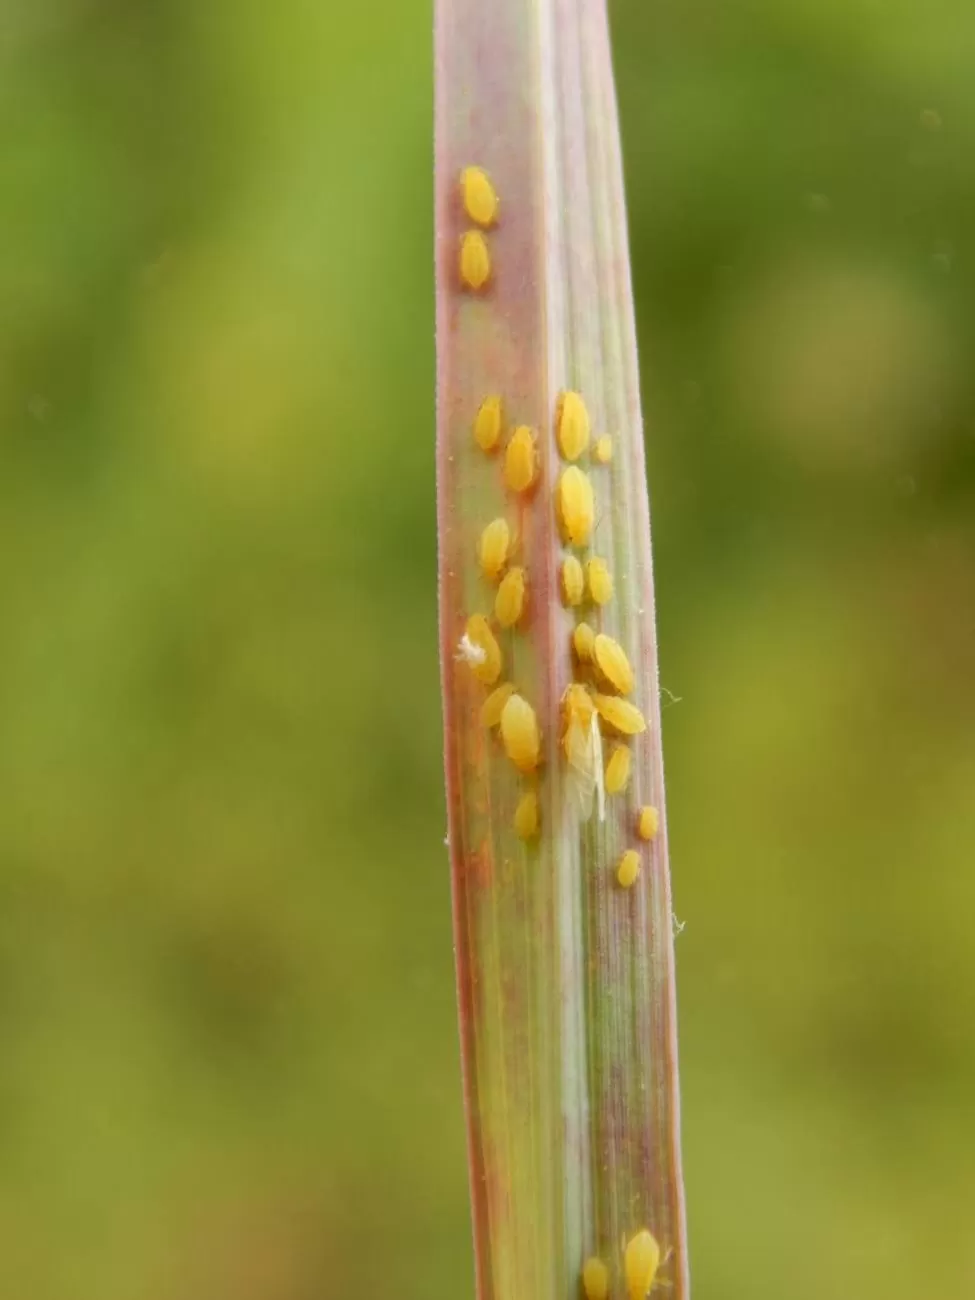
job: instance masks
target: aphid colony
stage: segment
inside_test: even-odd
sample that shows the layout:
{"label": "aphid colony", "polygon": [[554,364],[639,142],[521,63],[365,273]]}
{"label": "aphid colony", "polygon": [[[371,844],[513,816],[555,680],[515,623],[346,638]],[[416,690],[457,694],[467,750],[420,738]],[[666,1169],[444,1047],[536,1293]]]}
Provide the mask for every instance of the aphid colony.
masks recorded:
{"label": "aphid colony", "polygon": [[[635,676],[623,645],[582,619],[574,624],[569,648],[576,675],[563,694],[561,704],[561,746],[567,768],[567,780],[581,816],[590,817],[595,803],[600,820],[605,819],[605,798],[624,794],[629,785],[633,758],[627,741],[646,731],[646,719],[628,697],[634,690]],[[595,501],[592,482],[578,461],[588,454],[592,465],[605,466],[612,462],[613,446],[609,435],[598,436],[590,449],[590,416],[582,395],[567,390],[558,397],[554,419],[555,440],[563,465],[554,490],[555,522],[565,550],[559,570],[560,595],[565,608],[579,611],[588,603],[597,615],[614,599],[613,576],[605,560],[592,554],[583,562],[571,549],[588,549],[595,522]],[[491,689],[481,704],[479,724],[498,733],[507,758],[527,781],[512,817],[516,834],[524,841],[534,840],[540,829],[540,804],[534,780],[542,760],[542,739],[536,710],[511,681],[503,681],[504,655],[495,630],[485,613],[470,614],[457,651],[476,679]],[[517,425],[507,437],[502,396],[488,395],[473,416],[473,441],[487,457],[502,451],[501,474],[506,491],[517,500],[529,496],[539,476],[538,434],[528,425]],[[508,519],[501,517],[486,522],[477,541],[480,574],[494,590],[493,623],[504,633],[514,634],[528,610],[529,592],[525,567],[510,564],[515,547]],[[459,275],[462,287],[476,293],[486,288],[491,276],[491,255],[485,232],[497,223],[500,204],[494,186],[484,169],[471,165],[460,174],[462,208],[473,227],[460,238]],[[648,1229],[641,1229],[624,1245],[623,1268],[627,1300],[646,1300],[660,1265],[660,1246]],[[608,1300],[611,1274],[605,1261],[593,1256],[582,1265],[581,1281],[586,1300]],[[634,835],[645,843],[654,840],[660,824],[656,807],[638,807],[633,820]],[[630,889],[640,876],[640,854],[628,847],[615,868],[619,887]],[[603,752],[603,732],[613,739],[607,755]]]}

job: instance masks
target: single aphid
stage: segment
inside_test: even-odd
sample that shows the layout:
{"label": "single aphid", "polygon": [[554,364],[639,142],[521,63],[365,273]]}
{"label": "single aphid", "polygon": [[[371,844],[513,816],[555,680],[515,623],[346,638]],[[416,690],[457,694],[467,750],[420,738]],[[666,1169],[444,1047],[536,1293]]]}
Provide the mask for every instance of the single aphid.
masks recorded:
{"label": "single aphid", "polygon": [[521,618],[525,607],[526,585],[525,570],[520,567],[513,567],[506,573],[499,586],[495,602],[495,614],[499,624],[504,628],[510,628],[516,625]]}
{"label": "single aphid", "polygon": [[460,278],[463,286],[476,292],[482,290],[488,282],[491,272],[491,260],[487,242],[480,230],[466,231],[461,240],[459,263]]}
{"label": "single aphid", "polygon": [[500,647],[485,617],[480,614],[473,614],[467,621],[465,632],[460,644],[459,656],[468,662],[475,677],[487,685],[493,685],[501,674],[502,658]]}
{"label": "single aphid", "polygon": [[610,435],[602,435],[596,441],[593,447],[592,454],[593,460],[600,464],[605,465],[611,462],[613,454],[613,444]]}
{"label": "single aphid", "polygon": [[640,808],[637,820],[637,832],[640,838],[649,842],[655,838],[659,829],[659,813],[656,807],[647,805]]}
{"label": "single aphid", "polygon": [[563,599],[566,605],[572,607],[580,605],[584,595],[584,572],[580,562],[574,555],[569,555],[564,558],[561,567],[561,587]]}
{"label": "single aphid", "polygon": [[484,399],[476,415],[473,428],[474,438],[480,448],[486,453],[492,452],[497,446],[500,440],[503,428],[503,402],[500,396],[493,395]]}
{"label": "single aphid", "polygon": [[507,561],[510,544],[510,531],[508,523],[502,516],[494,520],[484,528],[479,541],[479,558],[483,574],[491,581],[496,581],[504,568]]}
{"label": "single aphid", "polygon": [[600,633],[594,639],[594,660],[601,674],[612,687],[622,694],[630,694],[634,686],[634,673],[624,650],[614,639],[605,634]]}
{"label": "single aphid", "polygon": [[514,493],[525,493],[533,484],[537,472],[535,438],[533,431],[528,426],[520,426],[514,430],[505,452],[504,469],[504,481],[507,488]]}
{"label": "single aphid", "polygon": [[626,1245],[624,1259],[627,1293],[629,1300],[644,1300],[650,1291],[660,1262],[660,1247],[655,1237],[645,1228],[634,1235]]}
{"label": "single aphid", "polygon": [[639,856],[635,850],[628,849],[623,854],[618,865],[617,878],[621,887],[625,889],[631,888],[639,876],[640,870]]}
{"label": "single aphid", "polygon": [[533,791],[527,791],[520,799],[514,815],[514,825],[517,835],[524,840],[529,840],[537,835],[539,827],[539,814],[537,794]]}
{"label": "single aphid", "polygon": [[590,1257],[584,1264],[582,1272],[582,1281],[585,1300],[607,1300],[609,1288],[609,1271],[606,1264],[597,1257]]}
{"label": "single aphid", "polygon": [[495,688],[485,699],[480,711],[479,719],[482,726],[489,729],[499,725],[502,711],[507,701],[514,692],[515,688],[512,683],[506,682]]}
{"label": "single aphid", "polygon": [[588,411],[581,395],[572,391],[567,391],[560,394],[557,402],[556,417],[556,433],[559,449],[563,457],[569,461],[576,461],[588,445],[590,436],[590,423]]}
{"label": "single aphid", "polygon": [[510,696],[502,710],[500,722],[501,737],[508,757],[522,771],[531,772],[538,766],[540,749],[540,734],[535,710],[523,697],[515,693]]}
{"label": "single aphid", "polygon": [[594,705],[599,715],[608,726],[623,735],[636,735],[646,730],[646,720],[638,708],[630,702],[619,697],[597,694],[594,698]]}
{"label": "single aphid", "polygon": [[573,647],[580,663],[585,664],[592,662],[594,653],[595,635],[594,631],[590,625],[581,621],[573,630],[572,637]]}
{"label": "single aphid", "polygon": [[581,469],[573,464],[563,472],[559,481],[558,494],[558,514],[562,530],[567,540],[576,545],[585,545],[588,541],[594,523],[594,500],[591,482]]}
{"label": "single aphid", "polygon": [[605,787],[607,794],[616,794],[624,790],[629,781],[631,770],[631,751],[624,745],[617,745],[614,749],[606,766],[605,779]]}
{"label": "single aphid", "polygon": [[573,793],[581,816],[587,820],[592,814],[593,795],[597,795],[600,821],[605,819],[605,789],[603,779],[602,741],[592,698],[582,685],[571,683],[562,696],[563,733],[562,737],[563,751],[569,766],[569,786]]}
{"label": "single aphid", "polygon": [[602,558],[594,557],[587,562],[586,571],[589,592],[591,600],[597,605],[604,606],[611,600],[613,592],[613,579],[606,563]]}
{"label": "single aphid", "polygon": [[499,200],[495,189],[488,175],[480,166],[468,166],[462,171],[460,181],[462,199],[465,212],[470,219],[479,225],[489,227],[497,220],[499,208]]}

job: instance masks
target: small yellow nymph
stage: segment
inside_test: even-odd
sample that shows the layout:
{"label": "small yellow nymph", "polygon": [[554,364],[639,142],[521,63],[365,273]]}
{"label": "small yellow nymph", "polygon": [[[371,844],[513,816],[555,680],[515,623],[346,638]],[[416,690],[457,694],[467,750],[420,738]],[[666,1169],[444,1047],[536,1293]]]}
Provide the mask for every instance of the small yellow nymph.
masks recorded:
{"label": "small yellow nymph", "polygon": [[623,854],[618,865],[617,878],[621,887],[628,890],[636,881],[640,872],[639,856],[635,850],[629,848]]}
{"label": "small yellow nymph", "polygon": [[581,664],[587,664],[592,661],[594,653],[595,633],[591,626],[585,622],[581,622],[573,629],[572,638],[573,648],[577,658]]}
{"label": "small yellow nymph", "polygon": [[638,708],[630,702],[619,697],[597,694],[594,698],[594,705],[599,715],[608,726],[622,735],[635,735],[646,731],[646,720]]}
{"label": "small yellow nymph", "polygon": [[558,397],[556,413],[556,433],[559,449],[563,457],[570,462],[575,461],[585,450],[588,445],[590,436],[590,423],[588,411],[581,395],[572,391],[565,391]]}
{"label": "small yellow nymph", "polygon": [[595,508],[591,482],[585,473],[573,464],[563,471],[559,481],[557,508],[560,525],[566,539],[574,545],[581,546],[587,543],[593,528]]}
{"label": "small yellow nymph", "polygon": [[494,685],[501,673],[502,661],[501,649],[485,617],[480,614],[473,614],[467,621],[465,632],[461,640],[458,657],[468,663],[474,676],[486,685]]}
{"label": "small yellow nymph", "polygon": [[590,598],[596,605],[603,606],[609,603],[613,594],[613,579],[605,560],[594,556],[587,562],[586,573]]}
{"label": "small yellow nymph", "polygon": [[592,698],[586,689],[578,683],[571,683],[562,696],[563,749],[569,768],[570,786],[576,798],[580,814],[586,819],[591,816],[594,793],[598,796],[598,808],[600,820],[605,817],[602,749],[600,732]]}
{"label": "small yellow nymph", "polygon": [[625,1247],[624,1264],[628,1300],[644,1300],[650,1291],[660,1263],[661,1254],[660,1247],[655,1237],[646,1229],[642,1229],[631,1238]]}
{"label": "small yellow nymph", "polygon": [[622,694],[630,694],[634,686],[634,673],[624,650],[614,639],[600,632],[594,639],[594,660],[603,678],[616,690]]}
{"label": "small yellow nymph", "polygon": [[485,729],[490,729],[499,725],[503,708],[507,701],[514,692],[515,688],[511,682],[505,682],[495,688],[484,701],[481,708],[479,718],[481,724]]}
{"label": "small yellow nymph", "polygon": [[503,428],[503,404],[501,396],[493,395],[484,399],[479,408],[474,421],[473,432],[476,443],[486,454],[495,450],[500,440]]}
{"label": "small yellow nymph", "polygon": [[477,166],[468,166],[462,171],[460,181],[461,195],[464,209],[469,219],[481,226],[488,227],[496,222],[499,210],[499,200],[492,181],[485,170]]}
{"label": "small yellow nymph", "polygon": [[593,447],[592,454],[593,460],[602,465],[610,464],[613,454],[613,444],[610,435],[602,435],[596,441]]}
{"label": "small yellow nymph", "polygon": [[499,586],[495,602],[495,614],[499,624],[506,629],[515,626],[523,616],[526,600],[526,583],[525,570],[520,567],[513,567],[506,573]]}
{"label": "small yellow nymph", "polygon": [[586,1260],[582,1272],[582,1281],[585,1300],[607,1300],[609,1289],[609,1271],[606,1264],[599,1258],[594,1256]]}
{"label": "small yellow nymph", "polygon": [[509,525],[502,516],[494,520],[484,528],[479,541],[479,558],[482,570],[486,578],[491,581],[496,581],[505,567],[508,557],[511,539]]}
{"label": "small yellow nymph", "polygon": [[514,814],[514,825],[517,835],[524,840],[532,839],[537,835],[539,828],[539,814],[537,794],[533,791],[527,791],[520,799]]}
{"label": "small yellow nymph", "polygon": [[563,600],[567,606],[574,607],[581,604],[584,594],[584,572],[580,562],[574,555],[569,555],[564,558],[561,567],[561,588]]}
{"label": "small yellow nymph", "polygon": [[514,493],[524,493],[530,489],[536,477],[537,465],[535,438],[533,430],[526,426],[520,426],[514,430],[505,452],[504,471],[504,481],[507,488]]}
{"label": "small yellow nymph", "polygon": [[491,273],[491,259],[487,242],[480,230],[466,231],[461,240],[459,262],[460,279],[463,286],[476,292],[482,290],[488,283]]}
{"label": "small yellow nymph", "polygon": [[631,751],[624,745],[617,745],[614,749],[607,764],[605,775],[605,787],[607,794],[614,794],[622,792],[628,783],[631,772]]}
{"label": "small yellow nymph", "polygon": [[500,727],[502,741],[509,759],[523,772],[532,772],[538,766],[540,751],[540,733],[535,709],[522,697],[516,693],[511,695],[505,704],[501,714]]}
{"label": "small yellow nymph", "polygon": [[640,838],[648,842],[655,838],[659,830],[659,813],[656,807],[648,805],[640,808],[637,820],[637,832]]}

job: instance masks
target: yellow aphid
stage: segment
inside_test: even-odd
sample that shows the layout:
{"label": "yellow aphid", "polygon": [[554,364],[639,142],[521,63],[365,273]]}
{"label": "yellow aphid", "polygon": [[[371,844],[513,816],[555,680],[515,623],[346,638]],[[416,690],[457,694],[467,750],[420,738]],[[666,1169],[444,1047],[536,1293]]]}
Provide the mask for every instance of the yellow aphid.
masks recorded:
{"label": "yellow aphid", "polygon": [[514,692],[514,684],[506,682],[495,688],[488,696],[482,705],[480,712],[480,722],[482,726],[489,729],[499,725],[502,711],[507,701]]}
{"label": "yellow aphid", "polygon": [[634,676],[630,663],[622,647],[613,638],[601,633],[594,638],[594,660],[604,678],[621,694],[629,694],[633,690]]}
{"label": "yellow aphid", "polygon": [[640,874],[640,866],[638,854],[635,850],[629,849],[624,852],[620,860],[617,870],[617,878],[621,887],[628,889],[634,884]]}
{"label": "yellow aphid", "polygon": [[613,579],[605,561],[595,556],[587,562],[586,573],[590,597],[595,604],[602,606],[607,604],[613,596]]}
{"label": "yellow aphid", "polygon": [[495,614],[499,624],[504,628],[509,628],[518,623],[524,611],[526,588],[525,572],[523,568],[515,567],[510,569],[501,582],[495,599]]}
{"label": "yellow aphid", "polygon": [[567,726],[571,720],[576,719],[584,726],[588,728],[594,709],[593,698],[583,685],[576,683],[570,683],[563,694],[562,701],[563,717]]}
{"label": "yellow aphid", "polygon": [[590,436],[590,424],[588,412],[584,401],[580,394],[572,391],[566,391],[561,394],[558,400],[556,415],[556,434],[559,448],[563,458],[574,462],[585,450],[588,445]]}
{"label": "yellow aphid", "polygon": [[607,1300],[609,1288],[609,1271],[605,1263],[597,1257],[588,1258],[583,1266],[582,1275],[583,1291],[586,1300]]}
{"label": "yellow aphid", "polygon": [[514,430],[505,452],[504,471],[504,482],[508,489],[517,493],[523,493],[531,487],[536,475],[536,452],[534,432],[526,426],[520,426]]}
{"label": "yellow aphid", "polygon": [[475,418],[473,430],[475,441],[484,452],[489,453],[497,447],[503,429],[503,405],[501,396],[489,396],[482,402]]}
{"label": "yellow aphid", "polygon": [[461,174],[461,190],[463,203],[466,214],[471,220],[484,227],[490,226],[497,220],[499,205],[497,193],[487,173],[479,166],[467,166]]}
{"label": "yellow aphid", "polygon": [[655,807],[647,805],[640,808],[637,821],[637,832],[640,838],[646,841],[652,841],[657,835],[659,828],[659,812]]}
{"label": "yellow aphid", "polygon": [[500,722],[501,737],[508,757],[523,772],[533,771],[538,765],[540,749],[540,735],[535,709],[519,694],[512,694],[503,707]]}
{"label": "yellow aphid", "polygon": [[628,1300],[645,1300],[652,1286],[660,1261],[660,1247],[655,1237],[648,1230],[643,1229],[630,1239],[625,1248],[624,1265]]}
{"label": "yellow aphid", "polygon": [[520,799],[514,815],[514,826],[517,834],[521,839],[526,840],[533,838],[538,832],[539,826],[539,813],[537,796],[534,791],[527,791]]}
{"label": "yellow aphid", "polygon": [[486,618],[480,614],[474,614],[467,621],[465,633],[461,643],[461,655],[470,664],[471,670],[477,679],[488,685],[494,685],[501,673],[502,657],[500,648]]}
{"label": "yellow aphid", "polygon": [[613,454],[613,444],[610,435],[602,435],[596,441],[593,447],[592,456],[597,463],[605,465],[611,462]]}
{"label": "yellow aphid", "polygon": [[491,261],[487,242],[483,234],[477,230],[465,232],[461,241],[459,267],[461,281],[464,286],[475,291],[483,289],[491,275]]}
{"label": "yellow aphid", "polygon": [[507,560],[510,544],[510,528],[505,518],[499,517],[486,526],[481,535],[479,543],[479,558],[483,573],[489,580],[496,581],[504,568]]}
{"label": "yellow aphid", "polygon": [[624,790],[629,781],[631,769],[631,752],[625,745],[616,745],[606,766],[605,779],[605,787],[607,794],[616,794]]}
{"label": "yellow aphid", "polygon": [[569,606],[578,606],[582,601],[584,593],[584,572],[580,562],[575,556],[569,555],[563,560],[561,568],[561,586],[564,602]]}
{"label": "yellow aphid", "polygon": [[581,622],[574,628],[572,636],[573,647],[580,663],[588,663],[592,661],[594,652],[595,634],[591,626],[585,622]]}
{"label": "yellow aphid", "polygon": [[597,694],[594,698],[594,705],[599,715],[611,728],[624,735],[636,735],[646,730],[646,721],[638,708],[629,701],[617,697]]}
{"label": "yellow aphid", "polygon": [[583,545],[588,541],[594,523],[594,499],[590,479],[575,465],[566,469],[560,477],[558,492],[558,512],[561,525],[567,540],[576,545]]}

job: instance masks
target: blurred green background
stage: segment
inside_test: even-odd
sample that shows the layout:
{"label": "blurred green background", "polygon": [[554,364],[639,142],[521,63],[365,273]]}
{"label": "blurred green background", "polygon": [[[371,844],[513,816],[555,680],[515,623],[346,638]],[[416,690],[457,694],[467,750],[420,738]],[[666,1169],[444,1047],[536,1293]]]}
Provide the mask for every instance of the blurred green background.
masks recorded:
{"label": "blurred green background", "polygon": [[[444,833],[435,602],[430,18],[427,0],[5,0],[0,11],[0,1296],[5,1300],[448,1300],[473,1294]],[[971,1210],[975,1200],[975,390],[975,12],[953,0],[744,0],[736,4],[623,0],[612,5],[631,215],[656,545],[665,724],[677,913],[686,1171],[697,1300],[897,1299],[975,1295]]]}

